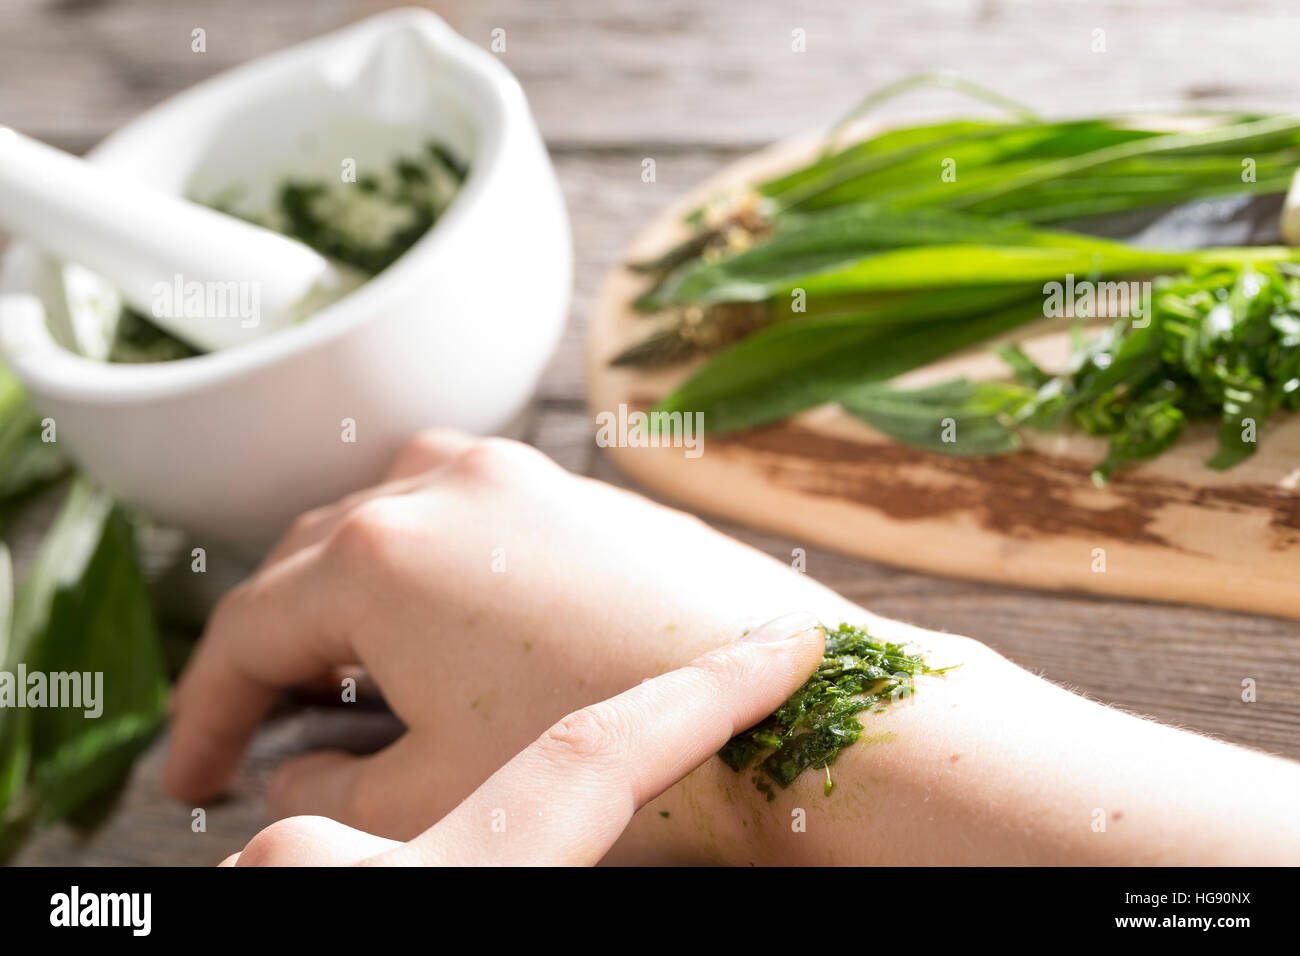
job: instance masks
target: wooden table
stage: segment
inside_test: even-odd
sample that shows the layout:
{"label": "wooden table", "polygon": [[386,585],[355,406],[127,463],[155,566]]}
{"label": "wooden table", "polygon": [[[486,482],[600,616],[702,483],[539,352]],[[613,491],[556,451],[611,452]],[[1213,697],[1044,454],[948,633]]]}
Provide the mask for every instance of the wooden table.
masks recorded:
{"label": "wooden table", "polygon": [[[624,483],[594,446],[592,423],[585,409],[582,353],[585,315],[601,278],[641,223],[701,178],[772,139],[831,122],[863,92],[913,72],[949,68],[1053,114],[1238,105],[1259,110],[1294,110],[1300,90],[1300,15],[1289,0],[1053,2],[1038,0],[825,0],[817,4],[744,0],[449,0],[431,5],[463,34],[488,47],[494,28],[506,31],[503,58],[524,84],[569,200],[577,259],[576,289],[568,332],[543,382],[528,438],[571,469]],[[1300,623],[1249,615],[1035,592],[922,576],[809,549],[807,572],[877,612],[977,637],[1036,672],[1115,706],[1277,753],[1300,758]],[[222,69],[389,7],[379,0],[102,0],[7,0],[0,8],[0,121],[69,149],[83,150],[116,126],[170,94]],[[208,864],[237,849],[266,821],[259,796],[278,760],[316,745],[375,746],[395,733],[395,720],[380,710],[288,709],[265,724],[226,802],[207,807],[206,832],[191,831],[191,809],[169,802],[159,787],[165,740],[141,761],[114,815],[87,840],[60,826],[38,834],[18,858],[23,863]],[[927,92],[892,105],[887,113],[938,115],[959,105],[949,96]],[[174,591],[164,595],[173,627],[196,627],[203,601]],[[787,561],[797,542],[723,525],[725,530]],[[191,30],[206,30],[207,53],[191,53]],[[657,182],[640,181],[644,157],[656,158]],[[1240,700],[1245,677],[1257,682],[1258,702]],[[805,52],[794,51],[797,30],[804,30]]]}

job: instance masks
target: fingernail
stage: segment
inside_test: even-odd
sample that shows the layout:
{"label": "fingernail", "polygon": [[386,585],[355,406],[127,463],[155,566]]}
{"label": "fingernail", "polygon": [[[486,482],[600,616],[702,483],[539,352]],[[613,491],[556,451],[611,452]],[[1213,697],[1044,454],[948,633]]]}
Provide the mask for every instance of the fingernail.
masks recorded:
{"label": "fingernail", "polygon": [[773,643],[788,640],[804,632],[820,626],[817,617],[806,612],[793,612],[767,622],[745,635],[742,640],[754,643]]}

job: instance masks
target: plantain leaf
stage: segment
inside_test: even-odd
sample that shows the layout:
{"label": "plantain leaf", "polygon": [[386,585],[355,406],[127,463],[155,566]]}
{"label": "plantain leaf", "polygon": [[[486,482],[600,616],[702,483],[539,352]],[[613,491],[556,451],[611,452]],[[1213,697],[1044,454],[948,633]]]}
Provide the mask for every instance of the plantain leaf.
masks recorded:
{"label": "plantain leaf", "polygon": [[1021,224],[1002,222],[935,209],[904,212],[879,204],[860,204],[813,214],[788,215],[777,218],[774,233],[752,248],[718,261],[695,260],[686,268],[675,272],[635,303],[640,310],[654,310],[673,305],[759,300],[798,283],[803,276],[856,262],[871,254],[893,249],[963,242],[999,242],[1005,244],[1048,244],[1055,234],[1037,232]]}
{"label": "plantain leaf", "polygon": [[824,155],[812,163],[760,183],[758,189],[763,195],[777,199],[799,187],[827,176],[836,169],[843,169],[856,162],[860,163],[868,157],[899,156],[906,150],[928,149],[939,144],[960,142],[973,136],[992,135],[1007,129],[1014,128],[1017,124],[999,121],[963,119],[951,121],[890,129],[834,152]]}
{"label": "plantain leaf", "polygon": [[[789,178],[782,180],[775,194],[782,208],[818,209],[847,203],[878,199],[883,192],[932,183],[961,187],[953,191],[953,198],[965,191],[964,177],[986,169],[1004,180],[1012,168],[1022,175],[1052,162],[1140,140],[1161,138],[1157,132],[1127,127],[1120,121],[1108,117],[1070,121],[988,125],[961,131],[954,129],[948,138],[923,141],[887,152],[849,147],[792,185]],[[945,168],[953,170],[957,178],[941,179]],[[771,194],[771,185],[759,188]]]}
{"label": "plantain leaf", "polygon": [[1141,158],[1164,158],[1215,154],[1219,152],[1238,157],[1266,151],[1291,148],[1300,145],[1300,117],[1282,115],[1219,125],[1211,128],[1172,133],[1117,143],[1073,155],[1063,155],[1051,162],[1041,163],[1035,169],[1018,171],[985,188],[964,194],[955,202],[955,207],[977,212],[985,211],[985,204],[994,199],[1018,193],[1030,186],[1074,176],[1087,171],[1110,172],[1118,168],[1123,175],[1129,161]]}
{"label": "plantain leaf", "polygon": [[928,246],[877,254],[846,267],[803,277],[798,284],[809,296],[960,286],[998,285],[1019,282],[1035,285],[1058,280],[1069,274],[1099,278],[1185,269],[1196,264],[1284,261],[1300,258],[1300,252],[1283,247],[1173,251],[1149,250],[1091,239],[1067,247],[962,245]]}
{"label": "plantain leaf", "polygon": [[[6,810],[14,795],[20,792],[26,775],[30,745],[23,711],[0,709],[0,861],[5,858]],[[8,663],[12,658],[10,652],[13,646],[13,588],[12,565],[7,547],[0,542],[0,666],[9,671]]]}
{"label": "plantain leaf", "polygon": [[1295,251],[1279,247],[1160,251],[1075,233],[1034,229],[1024,225],[933,208],[904,210],[878,204],[860,204],[819,213],[778,218],[773,233],[753,247],[716,261],[698,259],[676,270],[636,301],[638,310],[652,311],[672,306],[764,301],[771,298],[783,299],[798,288],[809,298],[943,287],[1046,282],[1066,275],[1107,276],[1181,270],[1198,263],[1284,260],[1300,257]]}
{"label": "plantain leaf", "polygon": [[919,389],[905,390],[875,385],[856,388],[838,396],[838,402],[847,411],[900,442],[929,451],[954,456],[977,456],[1001,454],[1016,450],[1022,445],[1011,416],[1032,397],[1033,392],[1020,386],[960,379]]}
{"label": "plantain leaf", "polygon": [[[720,433],[769,423],[836,398],[854,386],[882,381],[1041,317],[1041,296],[997,290],[998,301],[983,299],[984,310],[958,319],[944,318],[907,322],[881,322],[878,315],[838,317],[809,323],[783,322],[772,326],[717,354],[700,370],[660,403],[659,410],[704,413],[705,427]],[[950,305],[967,298],[967,309],[980,300],[980,290],[947,290]]]}
{"label": "plantain leaf", "polygon": [[[643,310],[675,309],[679,326],[712,329],[727,308],[750,309],[756,317],[745,337],[659,334],[617,357],[620,363],[646,365],[654,356],[684,357],[724,346],[658,406],[661,410],[704,412],[706,426],[717,431],[759,426],[832,399],[906,441],[933,447],[934,415],[951,418],[972,441],[947,453],[1015,448],[1017,426],[1053,428],[1067,423],[1110,439],[1110,453],[1094,474],[1101,481],[1126,462],[1149,458],[1176,442],[1188,420],[1216,419],[1220,449],[1207,465],[1225,469],[1249,456],[1266,418],[1277,410],[1300,411],[1300,267],[1300,249],[1262,247],[1159,250],[1032,224],[1087,223],[1115,233],[1124,224],[1095,218],[1236,193],[1284,191],[1300,158],[1300,116],[1201,115],[1180,131],[1149,129],[1118,116],[1042,123],[988,91],[947,77],[922,77],[893,84],[863,101],[860,110],[922,84],[941,83],[1012,108],[1013,122],[961,120],[894,129],[836,151],[753,187],[761,199],[721,226],[698,215],[696,234],[659,262],[655,285],[636,304]],[[1159,292],[1146,326],[1123,322],[1087,344],[1080,329],[1067,370],[1051,377],[1014,346],[1002,353],[1021,384],[1005,392],[967,383],[909,393],[883,387],[882,381],[1040,316],[1047,284],[1073,276],[1090,280],[1152,276]],[[1242,182],[1241,157],[1251,156],[1255,177]]]}
{"label": "plantain leaf", "polygon": [[28,493],[50,482],[66,470],[66,464],[55,443],[42,441],[42,418],[30,403],[20,383],[10,370],[0,363],[0,525],[6,512]]}
{"label": "plantain leaf", "polygon": [[0,540],[0,667],[6,662],[13,619],[13,591],[12,564],[9,551],[4,542]]}
{"label": "plantain leaf", "polygon": [[12,853],[33,823],[61,818],[120,785],[131,763],[163,724],[167,684],[162,655],[147,589],[137,563],[133,529],[125,512],[83,479],[75,482],[17,597],[5,668],[13,674],[21,663],[29,673],[80,675],[82,706],[0,708],[0,857]]}

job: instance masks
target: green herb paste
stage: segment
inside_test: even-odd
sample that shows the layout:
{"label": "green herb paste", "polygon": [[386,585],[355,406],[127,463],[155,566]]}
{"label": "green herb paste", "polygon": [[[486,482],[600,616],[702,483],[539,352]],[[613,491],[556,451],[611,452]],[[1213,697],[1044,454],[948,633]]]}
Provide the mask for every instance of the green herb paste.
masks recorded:
{"label": "green herb paste", "polygon": [[[824,656],[816,671],[777,711],[757,725],[733,737],[717,755],[738,774],[751,765],[760,754],[771,751],[757,767],[764,776],[754,776],[755,786],[771,800],[775,798],[771,781],[786,789],[807,768],[828,769],[842,750],[859,740],[864,727],[855,715],[867,709],[882,710],[892,702],[913,693],[916,674],[943,673],[928,667],[920,657],[907,654],[901,645],[873,641],[866,630],[841,623],[836,630],[827,629]],[[828,797],[833,787],[828,771],[825,792]]]}
{"label": "green herb paste", "polygon": [[[398,259],[433,226],[453,200],[469,170],[439,143],[428,143],[422,155],[399,157],[389,169],[377,174],[360,174],[355,182],[289,179],[280,185],[274,206],[264,214],[252,215],[220,200],[207,203],[212,207],[296,239],[325,256],[369,275],[378,274]],[[149,317],[124,306],[108,358],[110,362],[127,363],[170,361],[199,355],[198,350],[154,324]]]}

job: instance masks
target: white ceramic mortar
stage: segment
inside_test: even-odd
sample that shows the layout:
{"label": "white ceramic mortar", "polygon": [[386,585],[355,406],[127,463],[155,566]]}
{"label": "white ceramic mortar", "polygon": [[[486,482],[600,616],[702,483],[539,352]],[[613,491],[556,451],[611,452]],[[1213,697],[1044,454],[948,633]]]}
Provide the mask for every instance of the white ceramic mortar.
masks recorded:
{"label": "white ceramic mortar", "polygon": [[[402,259],[358,290],[304,322],[251,343],[178,362],[123,366],[85,358],[61,346],[49,330],[69,320],[63,269],[24,243],[13,244],[0,273],[0,346],[40,408],[56,420],[58,440],[84,468],[125,500],[163,521],[247,550],[268,544],[299,512],[376,481],[403,442],[422,427],[442,423],[485,434],[507,430],[523,411],[564,326],[571,287],[571,247],[566,211],[552,168],[518,83],[496,57],[460,37],[428,10],[396,10],[229,71],[168,100],[109,136],[87,158],[200,201],[233,186],[250,191],[247,201],[267,200],[283,176],[338,176],[343,159],[355,159],[359,170],[382,168],[400,153],[415,154],[432,138],[468,160],[472,172],[446,214]],[[344,419],[355,421],[356,443],[344,442]]]}

